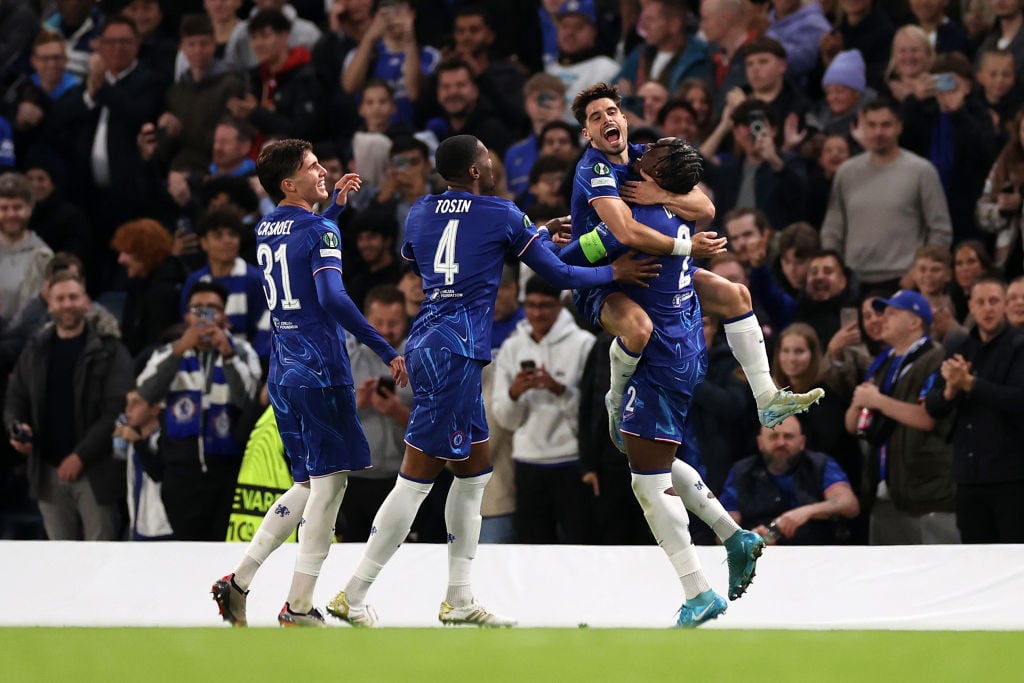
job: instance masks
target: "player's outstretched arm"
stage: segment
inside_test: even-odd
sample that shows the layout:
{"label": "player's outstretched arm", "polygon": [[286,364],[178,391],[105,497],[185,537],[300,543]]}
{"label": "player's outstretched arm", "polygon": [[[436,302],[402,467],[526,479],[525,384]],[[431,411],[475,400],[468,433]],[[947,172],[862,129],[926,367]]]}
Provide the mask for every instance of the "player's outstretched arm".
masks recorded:
{"label": "player's outstretched arm", "polygon": [[334,319],[361,342],[370,348],[386,363],[390,365],[399,355],[365,319],[345,290],[340,270],[333,268],[324,268],[316,272],[314,279],[319,303]]}
{"label": "player's outstretched arm", "polygon": [[542,244],[538,245],[535,240],[520,257],[522,261],[552,285],[561,288],[590,288],[615,281],[627,284],[646,286],[645,281],[656,277],[661,267],[653,257],[637,259],[634,252],[622,256],[610,265],[594,267],[582,267],[570,265],[562,261]]}

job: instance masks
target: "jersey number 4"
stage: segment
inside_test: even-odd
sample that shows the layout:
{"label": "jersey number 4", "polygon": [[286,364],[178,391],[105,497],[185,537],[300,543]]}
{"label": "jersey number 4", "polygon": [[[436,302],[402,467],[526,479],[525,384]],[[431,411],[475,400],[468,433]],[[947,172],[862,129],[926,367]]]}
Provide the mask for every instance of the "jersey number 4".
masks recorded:
{"label": "jersey number 4", "polygon": [[451,218],[446,225],[439,241],[434,258],[434,273],[443,274],[445,279],[444,284],[449,286],[454,284],[455,275],[459,273],[459,265],[455,258],[456,241],[460,220]]}
{"label": "jersey number 4", "polygon": [[282,310],[296,310],[301,308],[300,301],[292,296],[287,256],[287,244],[281,244],[274,252],[268,244],[260,244],[257,249],[257,261],[263,269],[264,281],[264,290],[269,310],[274,311],[278,302],[278,290],[273,271],[275,262],[280,266],[280,281],[284,296],[280,300]]}

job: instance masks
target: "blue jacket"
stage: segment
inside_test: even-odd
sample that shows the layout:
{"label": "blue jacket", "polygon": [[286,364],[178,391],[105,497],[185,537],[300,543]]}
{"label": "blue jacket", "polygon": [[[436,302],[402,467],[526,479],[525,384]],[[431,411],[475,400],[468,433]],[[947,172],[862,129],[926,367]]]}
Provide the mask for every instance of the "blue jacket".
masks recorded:
{"label": "blue jacket", "polygon": [[798,83],[803,84],[808,74],[813,70],[819,59],[819,42],[823,34],[828,33],[831,27],[819,3],[815,1],[802,6],[792,14],[782,18],[776,18],[773,10],[770,16],[771,23],[765,35],[781,42],[787,53],[787,74]]}

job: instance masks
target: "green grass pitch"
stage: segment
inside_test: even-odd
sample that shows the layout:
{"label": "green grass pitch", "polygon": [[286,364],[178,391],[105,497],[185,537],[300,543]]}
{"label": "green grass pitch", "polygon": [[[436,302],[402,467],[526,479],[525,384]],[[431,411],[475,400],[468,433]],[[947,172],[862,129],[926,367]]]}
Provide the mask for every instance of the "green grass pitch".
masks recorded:
{"label": "green grass pitch", "polygon": [[191,683],[204,681],[256,683],[269,680],[276,683],[401,681],[498,682],[566,681],[627,683],[652,681],[769,683],[804,682],[959,682],[1024,681],[1017,658],[1024,645],[1023,632],[792,631],[565,629],[397,629],[359,630],[344,628],[321,630],[278,629],[52,628],[0,628],[3,680],[9,683],[74,681],[112,683],[123,681]]}

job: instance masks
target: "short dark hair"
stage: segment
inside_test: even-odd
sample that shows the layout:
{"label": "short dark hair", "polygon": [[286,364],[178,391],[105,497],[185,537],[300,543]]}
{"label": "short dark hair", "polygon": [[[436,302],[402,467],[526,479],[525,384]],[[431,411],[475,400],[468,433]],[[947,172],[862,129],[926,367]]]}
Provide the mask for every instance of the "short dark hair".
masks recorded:
{"label": "short dark hair", "polygon": [[557,172],[563,174],[569,169],[569,163],[556,156],[550,155],[539,156],[532,166],[529,173],[529,183],[535,183],[539,181],[541,174]]}
{"label": "short dark hair", "polygon": [[889,110],[898,120],[903,121],[900,105],[894,100],[887,96],[879,96],[869,100],[863,104],[861,110],[864,114],[875,111],[884,110]]}
{"label": "short dark hair", "polygon": [[0,175],[0,198],[11,199],[20,199],[30,204],[32,203],[31,185],[26,176],[23,174],[15,172],[10,172]]}
{"label": "short dark hair", "polygon": [[263,188],[274,202],[278,203],[284,199],[284,194],[280,187],[282,181],[295,174],[301,167],[306,152],[312,151],[312,144],[307,141],[293,138],[280,140],[269,144],[260,152],[257,162],[257,174]]}
{"label": "short dark hair", "polygon": [[469,75],[471,80],[473,80],[473,72],[468,62],[460,58],[453,58],[442,62],[438,65],[435,71],[435,82],[439,82],[441,74],[445,72],[452,72],[461,70],[465,70]]}
{"label": "short dark hair", "polygon": [[562,290],[550,284],[539,275],[533,275],[527,281],[525,287],[525,295],[538,294],[551,297],[556,299],[560,299]]}
{"label": "short dark hair", "polygon": [[744,58],[758,54],[771,54],[783,60],[787,60],[787,53],[784,46],[777,40],[767,36],[762,36],[747,44],[744,49]]}
{"label": "short dark hair", "polygon": [[810,224],[804,221],[789,224],[780,232],[778,248],[780,254],[784,254],[788,249],[793,249],[795,258],[806,259],[820,250],[820,237],[818,231]]}
{"label": "short dark hair", "polygon": [[117,25],[123,25],[129,27],[137,39],[139,35],[137,26],[133,20],[125,15],[116,14],[106,18],[101,31],[101,36],[106,33],[107,28]]}
{"label": "short dark hair", "polygon": [[64,251],[60,251],[55,254],[47,264],[44,270],[44,279],[51,282],[58,273],[75,268],[79,274],[84,276],[84,265],[81,259],[76,255],[70,252]]}
{"label": "short dark hair", "polygon": [[438,173],[447,181],[461,180],[467,176],[470,166],[476,162],[479,140],[471,135],[457,135],[448,138],[441,142],[435,154],[435,166]]}
{"label": "short dark hair", "polygon": [[474,3],[463,4],[456,12],[452,22],[459,17],[466,16],[479,16],[487,27],[493,31],[495,30],[494,22],[489,13],[485,5],[482,3],[472,2]]}
{"label": "short dark hair", "polygon": [[429,147],[421,140],[410,135],[403,135],[396,138],[393,142],[389,154],[389,158],[405,152],[414,151],[418,151],[422,155],[423,159],[429,162],[430,156]]}
{"label": "short dark hair", "polygon": [[662,126],[670,113],[677,109],[682,109],[688,112],[693,119],[695,126],[698,119],[697,113],[691,104],[686,100],[680,97],[675,97],[666,102],[658,112],[656,122],[658,126]]}
{"label": "short dark hair", "polygon": [[81,274],[68,269],[64,269],[53,274],[52,278],[50,278],[50,287],[61,282],[71,281],[76,282],[84,288],[86,287],[85,281]]}
{"label": "short dark hair", "polygon": [[621,95],[616,87],[607,83],[599,82],[585,89],[576,95],[573,100],[571,108],[574,117],[581,127],[585,127],[586,121],[586,108],[593,101],[604,98],[612,99],[616,106],[620,106],[621,102]]}
{"label": "short dark hair", "polygon": [[352,219],[349,229],[350,234],[358,236],[362,233],[367,232],[381,235],[385,238],[389,238],[394,242],[398,233],[398,223],[394,213],[383,208],[369,208],[360,212]]}
{"label": "short dark hair", "polygon": [[192,285],[187,294],[186,301],[190,302],[193,297],[197,294],[209,292],[215,293],[221,299],[222,305],[226,305],[229,294],[225,286],[219,282],[213,281],[207,281],[199,280]]}
{"label": "short dark hair", "polygon": [[226,126],[234,129],[240,140],[245,140],[250,142],[254,142],[256,137],[257,130],[249,121],[231,116],[224,116],[217,122],[217,126]]}
{"label": "short dark hair", "polygon": [[748,215],[752,216],[756,227],[763,233],[771,229],[771,225],[765,213],[757,208],[749,207],[737,207],[727,212],[722,220],[722,224],[723,228],[730,222]]}
{"label": "short dark hair", "polygon": [[241,218],[236,211],[229,209],[217,209],[206,212],[199,221],[196,230],[197,236],[204,237],[212,231],[222,228],[227,228],[239,236],[242,234],[242,222]]}
{"label": "short dark hair", "polygon": [[214,36],[214,30],[209,15],[204,13],[200,14],[190,14],[183,17],[180,24],[179,31],[179,38],[182,39],[190,37],[203,36]]}
{"label": "short dark hair", "polygon": [[578,147],[578,141],[579,131],[568,123],[560,118],[546,123],[541,129],[537,137],[537,143],[538,149],[542,144],[545,137],[551,130],[562,130],[566,131],[574,147]]}
{"label": "short dark hair", "polygon": [[761,112],[768,124],[774,128],[778,128],[778,122],[774,111],[770,105],[762,100],[753,97],[749,97],[737,106],[732,113],[731,118],[735,125],[749,125],[751,114],[757,111]]}
{"label": "short dark hair", "polygon": [[1008,285],[1004,279],[994,274],[982,274],[975,278],[970,284],[970,295],[973,295],[974,288],[982,284],[995,284],[1000,286],[1005,293]]}
{"label": "short dark hair", "polygon": [[269,28],[275,33],[287,33],[291,31],[292,24],[285,14],[279,10],[268,9],[260,11],[248,20],[247,31],[250,36],[265,29]]}
{"label": "short dark hair", "polygon": [[372,303],[379,303],[386,306],[391,305],[398,304],[403,307],[404,313],[405,298],[403,293],[393,284],[380,284],[370,289],[365,296],[364,301],[363,310],[368,311]]}
{"label": "short dark hair", "polygon": [[834,259],[845,273],[847,269],[845,262],[841,254],[836,249],[821,249],[811,254],[808,259],[809,261],[811,260],[823,258],[830,258]]}

